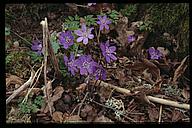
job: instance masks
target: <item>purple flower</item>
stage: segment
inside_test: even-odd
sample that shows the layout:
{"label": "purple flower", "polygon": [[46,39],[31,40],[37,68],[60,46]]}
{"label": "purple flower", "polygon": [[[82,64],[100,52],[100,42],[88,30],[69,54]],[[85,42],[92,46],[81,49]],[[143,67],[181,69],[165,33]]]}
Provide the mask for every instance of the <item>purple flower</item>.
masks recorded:
{"label": "purple flower", "polygon": [[89,6],[96,5],[96,3],[88,3],[87,5]]}
{"label": "purple flower", "polygon": [[101,65],[97,64],[98,65],[94,67],[93,70],[94,74],[93,75],[95,78],[97,80],[101,78],[102,80],[106,80],[106,71],[105,70]]}
{"label": "purple flower", "polygon": [[65,31],[67,32],[62,32],[59,37],[60,44],[63,45],[64,49],[68,49],[69,47],[69,46],[73,45],[74,41],[74,37],[72,35],[71,31]]}
{"label": "purple flower", "polygon": [[43,45],[42,47],[42,42],[41,42],[38,40],[34,40],[32,43],[31,49],[37,53],[39,55],[43,54],[42,53],[42,49]]}
{"label": "purple flower", "polygon": [[69,70],[74,77],[75,73],[75,72],[78,72],[78,69],[76,67],[76,63],[75,56],[72,54],[70,54],[70,58],[68,60],[68,58],[65,54],[64,57],[64,62],[67,67],[68,67],[68,72]]}
{"label": "purple flower", "polygon": [[150,56],[150,59],[160,59],[162,57],[162,53],[158,50],[157,50],[153,47],[151,47],[147,50]]}
{"label": "purple flower", "polygon": [[128,43],[135,41],[135,39],[136,39],[134,35],[129,35],[128,38]]}
{"label": "purple flower", "polygon": [[91,55],[83,55],[81,56],[80,56],[76,62],[77,62],[77,66],[80,70],[80,74],[83,75],[88,75],[88,73],[91,74],[93,73],[93,69],[95,65],[96,66],[97,65],[96,61],[95,63],[91,57]]}
{"label": "purple flower", "polygon": [[101,43],[100,46],[100,47],[102,51],[102,53],[108,63],[109,63],[113,60],[117,60],[117,57],[113,54],[116,54],[115,50],[116,52],[116,47],[114,46],[109,46],[109,42],[108,40],[105,44]]}
{"label": "purple flower", "polygon": [[85,24],[82,24],[82,26],[80,30],[75,30],[74,33],[80,37],[77,38],[77,42],[79,42],[83,41],[83,44],[86,44],[84,45],[88,44],[88,39],[93,39],[94,37],[93,33],[92,35],[91,32],[94,28],[89,28],[87,29]]}
{"label": "purple flower", "polygon": [[109,28],[108,24],[111,24],[111,21],[107,19],[107,16],[103,16],[102,18],[102,16],[98,16],[99,21],[96,22],[100,25],[100,31],[104,29],[105,28],[107,30],[109,30]]}

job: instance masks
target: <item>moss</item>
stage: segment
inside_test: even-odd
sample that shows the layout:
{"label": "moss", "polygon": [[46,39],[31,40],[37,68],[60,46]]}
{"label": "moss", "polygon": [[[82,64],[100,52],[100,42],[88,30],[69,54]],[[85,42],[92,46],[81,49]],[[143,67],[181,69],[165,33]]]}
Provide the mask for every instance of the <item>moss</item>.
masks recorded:
{"label": "moss", "polygon": [[150,35],[148,39],[147,40],[147,47],[152,45],[155,46],[165,46],[165,42],[163,42],[162,38],[162,34],[165,32],[167,32],[174,36],[177,41],[179,45],[179,47],[177,51],[177,56],[178,58],[182,58],[188,54],[189,40],[189,4],[187,3],[163,3],[159,4],[148,4],[142,5],[144,9],[146,10],[142,12],[143,14],[144,15],[149,14],[151,22],[152,20],[154,24],[153,27],[153,33],[150,33]]}

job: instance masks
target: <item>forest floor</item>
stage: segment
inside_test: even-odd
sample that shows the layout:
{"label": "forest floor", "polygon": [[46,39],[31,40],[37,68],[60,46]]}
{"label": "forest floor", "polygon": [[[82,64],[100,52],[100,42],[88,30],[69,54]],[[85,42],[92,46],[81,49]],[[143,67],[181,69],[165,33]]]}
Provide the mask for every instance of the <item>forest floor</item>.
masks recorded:
{"label": "forest floor", "polygon": [[[62,25],[66,16],[74,15],[83,10],[82,15],[87,9],[83,7],[77,7],[73,5],[54,5],[59,7],[58,8],[47,11],[46,7],[38,10],[37,7],[31,7],[31,13],[27,6],[22,5],[6,5],[5,12],[5,20],[7,32],[5,36],[6,50],[6,123],[31,123],[35,122],[44,123],[69,123],[88,122],[127,123],[137,123],[154,122],[158,123],[171,122],[190,122],[190,107],[189,103],[190,97],[189,61],[189,55],[179,61],[176,59],[169,59],[170,52],[161,47],[157,48],[162,51],[163,57],[159,60],[153,60],[148,57],[146,50],[143,45],[149,33],[148,31],[138,32],[134,26],[128,27],[128,23],[122,17],[118,19],[116,26],[110,26],[113,31],[106,33],[101,33],[104,39],[106,38],[113,39],[112,44],[117,47],[117,60],[113,63],[108,64],[104,62],[101,55],[95,47],[99,46],[89,45],[85,52],[90,53],[94,59],[100,61],[106,71],[106,80],[96,80],[86,76],[77,75],[73,78],[66,70],[61,77],[57,71],[55,64],[52,59],[61,57],[63,61],[63,49],[60,48],[55,56],[48,53],[47,63],[45,64],[44,56],[39,56],[32,54],[31,46],[33,38],[43,39],[43,31],[41,22],[47,16],[49,33],[58,32],[62,31]],[[137,37],[136,41],[129,44],[125,44],[125,37],[127,36],[124,31],[134,32]],[[91,51],[87,52],[90,47]],[[46,65],[46,72],[44,70]],[[129,49],[128,53],[126,48]]]}

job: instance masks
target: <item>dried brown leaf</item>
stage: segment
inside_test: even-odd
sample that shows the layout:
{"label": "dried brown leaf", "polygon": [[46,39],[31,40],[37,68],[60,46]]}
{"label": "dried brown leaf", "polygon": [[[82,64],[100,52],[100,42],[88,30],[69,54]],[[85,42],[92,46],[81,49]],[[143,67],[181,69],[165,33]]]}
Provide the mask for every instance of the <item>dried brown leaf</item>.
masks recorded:
{"label": "dried brown leaf", "polygon": [[6,80],[6,84],[7,88],[10,84],[16,85],[14,84],[22,85],[24,83],[23,79],[22,79],[19,77],[15,75],[11,75],[7,77]]}
{"label": "dried brown leaf", "polygon": [[189,100],[190,98],[190,91],[189,91],[185,88],[184,87],[181,93],[186,100]]}
{"label": "dried brown leaf", "polygon": [[142,78],[148,82],[153,85],[155,83],[152,79],[152,77],[151,73],[147,72],[148,70],[148,68],[144,70],[142,74]]}
{"label": "dried brown leaf", "polygon": [[167,56],[169,54],[169,50],[164,48],[165,47],[157,47],[157,51],[158,50],[165,56]]}
{"label": "dried brown leaf", "polygon": [[[52,97],[49,98],[51,99],[48,99],[47,103],[43,111],[45,113],[47,113],[49,110],[48,101],[51,108],[52,112],[56,111],[55,110],[54,106],[54,102],[61,98],[62,96],[62,92],[63,94],[64,90],[62,86],[58,86],[53,90],[53,94],[54,93]],[[50,92],[52,89],[50,86],[52,85],[50,84],[48,88],[49,88]],[[52,95],[51,91],[50,93],[49,91],[49,95]]]}
{"label": "dried brown leaf", "polygon": [[183,114],[179,111],[175,110],[172,112],[172,122],[176,122],[182,119],[183,118]]}
{"label": "dried brown leaf", "polygon": [[143,66],[144,66],[149,69],[149,72],[153,75],[151,76],[155,78],[155,81],[160,79],[160,70],[155,64],[151,62],[147,59],[143,59],[142,62],[143,62]]}
{"label": "dried brown leaf", "polygon": [[95,122],[115,122],[113,121],[112,120],[108,118],[103,115],[99,117],[96,117],[94,121]]}
{"label": "dried brown leaf", "polygon": [[67,120],[64,121],[69,122],[81,122],[83,120],[79,117],[81,116],[76,115],[72,115],[74,116],[71,116],[65,119]]}
{"label": "dried brown leaf", "polygon": [[181,63],[177,69],[175,70],[173,79],[173,83],[176,83],[177,79],[184,73],[186,68],[187,68],[189,59],[189,55],[185,57],[181,62]]}
{"label": "dried brown leaf", "polygon": [[59,111],[57,111],[53,113],[52,120],[55,120],[53,121],[57,122],[61,123],[63,120],[63,113]]}
{"label": "dried brown leaf", "polygon": [[78,90],[80,94],[81,93],[84,92],[86,88],[87,84],[85,83],[83,83],[79,85],[80,86],[75,89]]}
{"label": "dried brown leaf", "polygon": [[159,116],[159,113],[157,109],[153,107],[153,108],[148,109],[148,114],[150,121],[155,122],[156,122]]}
{"label": "dried brown leaf", "polygon": [[54,94],[51,98],[52,102],[54,102],[61,98],[64,91],[63,87],[62,86],[58,86],[53,90]]}

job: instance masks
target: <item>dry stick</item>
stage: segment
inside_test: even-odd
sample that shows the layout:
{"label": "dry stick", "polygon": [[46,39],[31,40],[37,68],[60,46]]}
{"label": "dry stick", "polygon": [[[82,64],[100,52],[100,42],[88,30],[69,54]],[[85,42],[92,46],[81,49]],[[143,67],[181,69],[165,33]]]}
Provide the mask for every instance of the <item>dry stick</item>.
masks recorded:
{"label": "dry stick", "polygon": [[161,120],[162,110],[162,105],[160,105],[159,118],[158,122],[160,125]]}
{"label": "dry stick", "polygon": [[[36,72],[32,81],[31,86],[33,82],[34,84],[33,85],[28,91],[25,97],[22,102],[23,104],[23,102],[28,100],[28,96],[36,84],[39,79],[40,76],[42,71],[43,66],[44,66],[42,62],[42,65]],[[34,81],[35,77],[36,79],[35,84]],[[37,75],[37,79],[36,77]]]}
{"label": "dry stick", "polygon": [[[177,102],[164,99],[150,96],[147,96],[148,99],[153,102],[165,105],[173,106],[174,107],[181,108],[189,110],[190,109],[190,105],[188,104],[183,103],[179,103]],[[137,94],[139,91],[133,93],[132,94],[130,90],[118,87],[111,84],[106,83],[102,81],[98,80],[96,84],[94,85],[99,86],[103,86],[107,88],[113,88],[118,92],[123,93],[127,95],[130,95]]]}
{"label": "dry stick", "polygon": [[190,109],[190,105],[188,104],[181,103],[173,101],[163,99],[155,97],[149,96],[147,96],[148,99],[153,102],[162,104],[171,106],[179,108],[181,108],[189,110]]}
{"label": "dry stick", "polygon": [[81,103],[80,104],[78,112],[78,117],[80,114],[80,110],[83,104],[83,103],[85,100],[89,92],[87,92],[84,97]]}
{"label": "dry stick", "polygon": [[[47,18],[45,18],[45,20],[40,23],[42,25],[43,31],[43,45],[44,59],[44,78],[45,88],[47,85],[47,74],[46,76],[47,72],[47,63],[48,49],[48,38],[47,29],[48,27],[47,22]],[[49,109],[50,113],[51,117],[52,115],[52,111],[49,101],[50,98],[49,95],[47,95],[46,89],[45,92],[44,92],[47,99]]]}
{"label": "dry stick", "polygon": [[34,76],[34,72],[32,70],[31,75],[28,81],[26,82],[16,90],[13,92],[13,94],[6,99],[6,105],[9,104],[12,99],[13,99],[18,95],[30,85]]}
{"label": "dry stick", "polygon": [[58,60],[55,55],[54,52],[54,51],[50,42],[51,41],[51,37],[47,26],[47,33],[49,38],[48,45],[48,51],[50,55],[51,61],[53,65],[54,71],[55,69],[56,77],[60,77],[59,78],[61,77],[61,73],[59,67]]}
{"label": "dry stick", "polygon": [[30,45],[32,44],[24,38],[22,37],[18,34],[11,30],[10,29],[11,32],[26,42]]}

